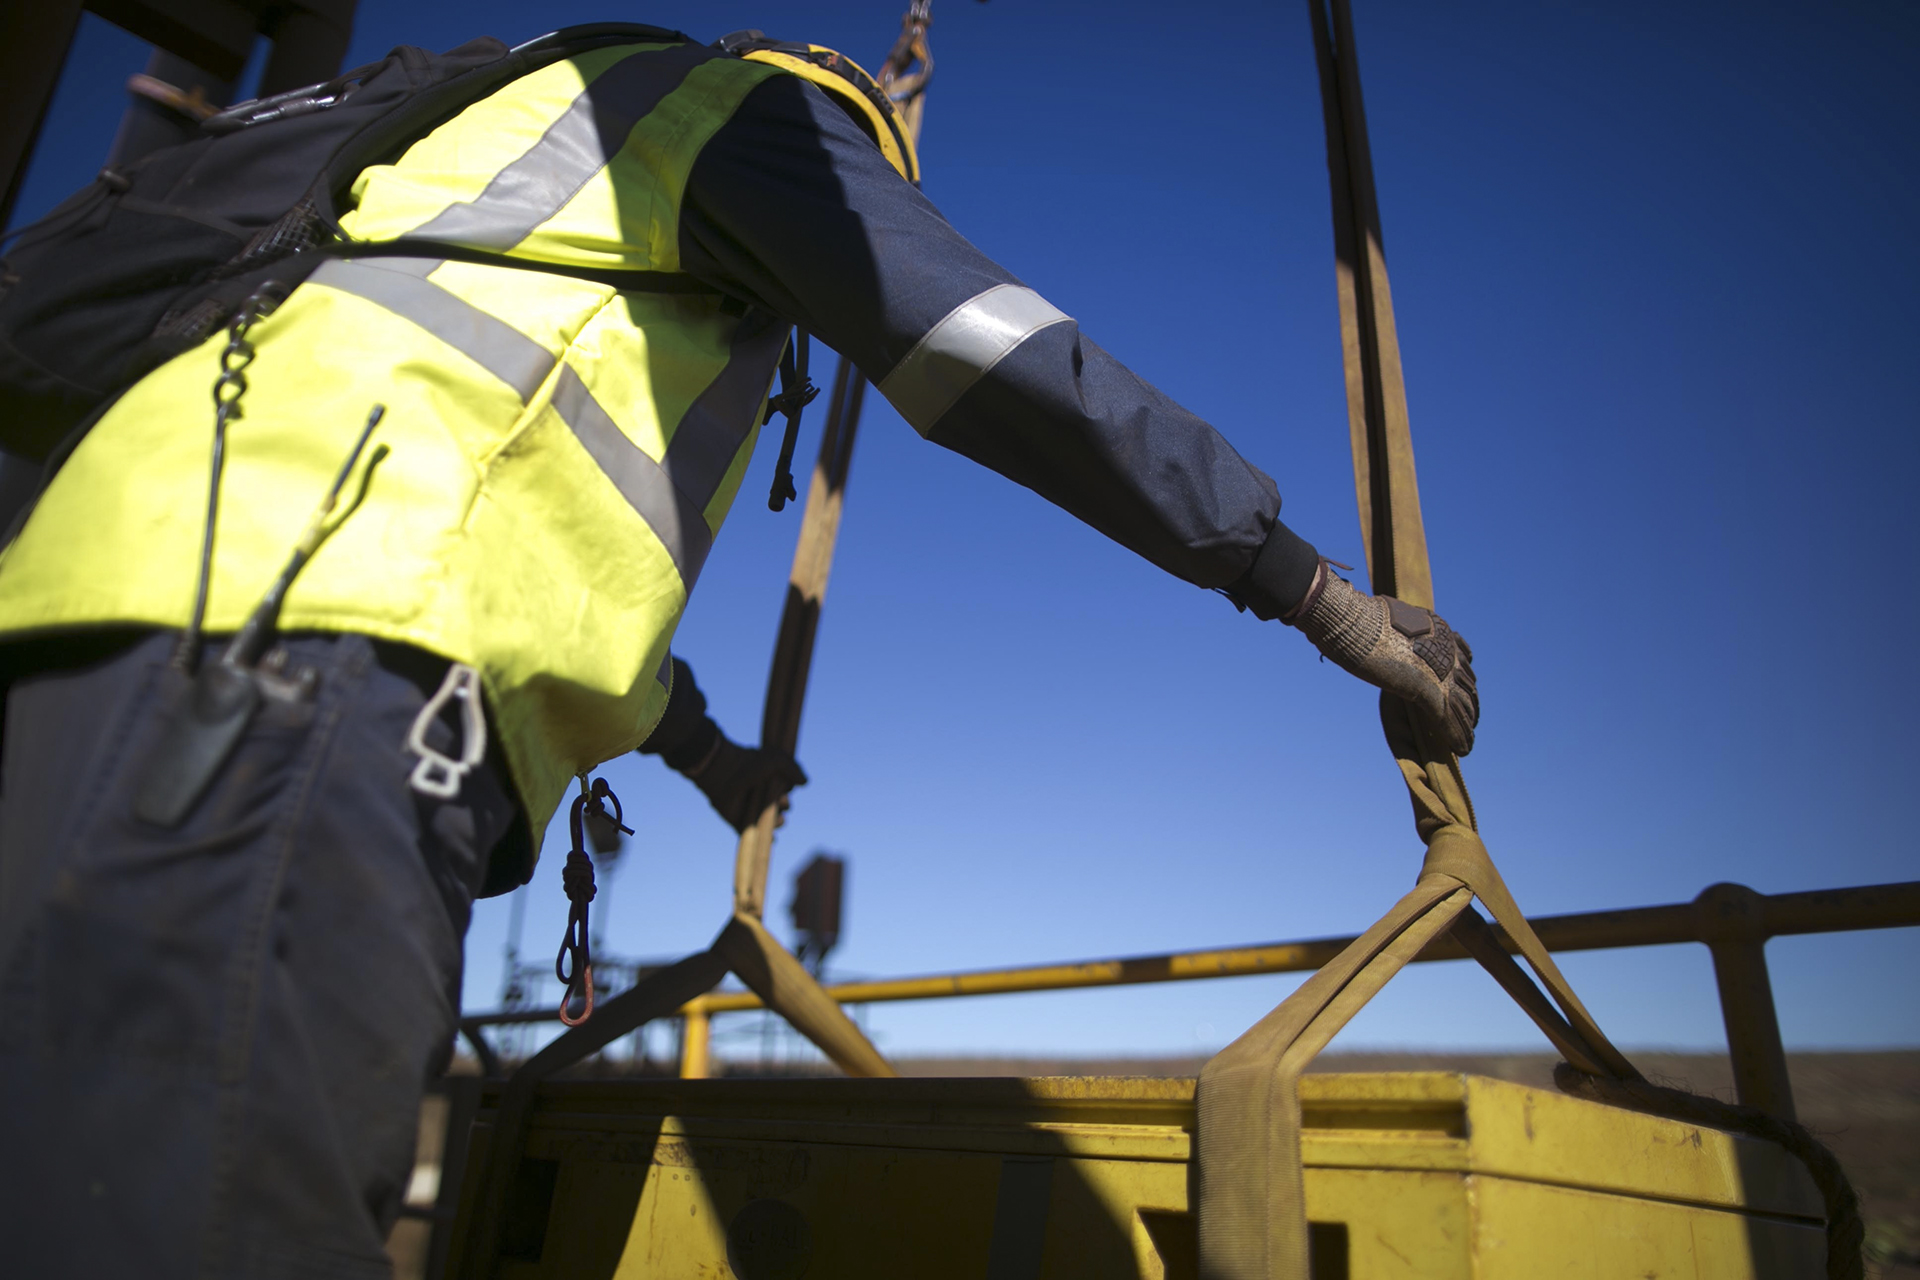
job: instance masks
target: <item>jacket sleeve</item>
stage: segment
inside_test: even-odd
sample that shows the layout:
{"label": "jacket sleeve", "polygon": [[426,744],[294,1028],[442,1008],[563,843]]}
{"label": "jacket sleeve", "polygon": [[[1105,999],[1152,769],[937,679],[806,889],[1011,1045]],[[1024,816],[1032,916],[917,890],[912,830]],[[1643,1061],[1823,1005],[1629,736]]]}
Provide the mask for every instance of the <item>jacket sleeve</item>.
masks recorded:
{"label": "jacket sleeve", "polygon": [[1082,335],[1075,321],[961,237],[924,196],[895,172],[862,130],[813,85],[784,74],[759,85],[706,146],[690,172],[680,214],[681,268],[718,288],[761,305],[804,327],[850,359],[920,434],[1021,483],[1179,578],[1227,593],[1262,617],[1279,616],[1305,595],[1318,554],[1277,520],[1281,501],[1273,481],[1239,455],[1221,436]]}

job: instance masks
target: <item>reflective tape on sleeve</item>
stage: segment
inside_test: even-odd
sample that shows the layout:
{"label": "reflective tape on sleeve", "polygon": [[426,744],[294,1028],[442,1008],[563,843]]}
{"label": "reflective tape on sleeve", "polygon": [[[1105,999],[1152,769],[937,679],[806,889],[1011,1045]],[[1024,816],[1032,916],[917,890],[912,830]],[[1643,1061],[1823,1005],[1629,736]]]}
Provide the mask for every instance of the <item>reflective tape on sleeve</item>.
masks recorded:
{"label": "reflective tape on sleeve", "polygon": [[677,487],[664,469],[620,429],[573,369],[563,364],[558,375],[552,402],[555,410],[621,495],[654,532],[674,562],[686,590],[690,593],[710,550],[713,536],[701,509]]}
{"label": "reflective tape on sleeve", "polygon": [[878,389],[922,436],[928,435],[938,421],[978,380],[1037,331],[1072,319],[1029,288],[1005,283],[989,289],[962,303],[932,327],[878,385]]}
{"label": "reflective tape on sleeve", "polygon": [[513,389],[523,401],[531,399],[555,364],[557,356],[500,319],[476,307],[425,278],[441,262],[437,260],[394,257],[356,261],[332,259],[318,266],[309,281],[361,297],[411,322],[457,350]]}

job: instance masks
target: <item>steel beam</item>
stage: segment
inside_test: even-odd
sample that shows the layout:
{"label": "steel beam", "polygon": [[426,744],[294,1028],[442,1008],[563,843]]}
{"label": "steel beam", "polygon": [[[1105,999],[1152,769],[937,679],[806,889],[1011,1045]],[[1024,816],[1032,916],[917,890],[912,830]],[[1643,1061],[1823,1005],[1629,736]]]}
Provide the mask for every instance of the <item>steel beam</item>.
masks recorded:
{"label": "steel beam", "polygon": [[[270,94],[329,79],[338,73],[350,41],[357,0],[24,0],[0,8],[0,174],[4,174],[4,194],[0,196],[0,227],[7,226],[50,102],[63,71],[82,12],[90,11],[153,45],[163,58],[170,55],[198,69],[211,82],[230,85],[240,77],[260,33],[272,38],[273,48],[261,78],[260,93]],[[137,103],[128,128],[138,125],[141,109]]]}
{"label": "steel beam", "polygon": [[134,35],[201,68],[218,79],[230,83],[238,79],[249,57],[260,20],[254,9],[235,0],[86,0],[86,8]]}
{"label": "steel beam", "polygon": [[270,16],[262,28],[274,43],[262,75],[258,94],[266,96],[325,81],[339,73],[350,43],[357,0],[307,0],[295,6],[283,6],[279,16]]}
{"label": "steel beam", "polygon": [[1724,883],[1708,887],[1695,899],[1696,933],[1712,955],[1738,1100],[1788,1122],[1796,1119],[1791,1084],[1765,957],[1767,898],[1742,885]]}
{"label": "steel beam", "polygon": [[56,88],[84,7],[83,0],[33,0],[0,7],[0,173],[4,173],[4,189],[0,196],[0,229],[7,226],[45,114]]}

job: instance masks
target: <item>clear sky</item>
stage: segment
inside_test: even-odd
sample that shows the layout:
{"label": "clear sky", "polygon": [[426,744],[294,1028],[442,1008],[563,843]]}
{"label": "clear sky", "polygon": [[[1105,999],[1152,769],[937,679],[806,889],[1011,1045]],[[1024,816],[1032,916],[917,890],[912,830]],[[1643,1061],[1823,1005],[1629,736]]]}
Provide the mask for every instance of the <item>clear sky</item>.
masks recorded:
{"label": "clear sky", "polygon": [[[1682,901],[1722,879],[1773,892],[1920,878],[1914,831],[1916,606],[1920,179],[1920,11],[1906,3],[1356,3],[1359,48],[1439,606],[1475,646],[1486,712],[1468,771],[1488,845],[1531,914]],[[815,664],[800,756],[812,775],[775,850],[772,919],[784,935],[788,878],[816,847],[850,857],[849,921],[836,972],[906,974],[1358,932],[1410,885],[1421,851],[1366,688],[1315,656],[1302,638],[1164,575],[1018,487],[922,441],[871,395]],[[1076,318],[1092,337],[1211,422],[1281,485],[1287,521],[1336,560],[1363,562],[1349,464],[1319,103],[1305,5],[940,0],[924,148],[925,190],[961,231]],[[887,1052],[1194,1052],[1222,1045],[1285,995],[1292,979],[1259,979],[872,1008],[868,1023]],[[874,67],[896,32],[900,0],[675,0],[628,11],[576,0],[366,3],[352,60],[403,42],[445,48],[482,32],[515,41],[570,22],[626,17],[681,27],[705,40],[746,25],[835,46]],[[610,949],[665,957],[704,945],[727,912],[733,837],[690,786],[651,759],[606,769],[639,830],[610,893]],[[677,640],[733,736],[753,736],[798,515],[764,510],[774,443],[765,441]],[[1920,931],[1774,941],[1769,950],[1785,1036],[1798,1047],[1920,1044]],[[1627,1045],[1718,1047],[1723,1039],[1704,948],[1570,955],[1565,967],[1605,1027]],[[1404,973],[1337,1043],[1348,1046],[1536,1046],[1531,1028],[1478,971],[1452,963]],[[30,218],[88,179],[104,154],[143,46],[89,16],[19,212]],[[492,1006],[508,912],[505,899],[480,906],[470,938],[469,1008]],[[560,822],[529,894],[526,951],[548,953],[561,934]]]}

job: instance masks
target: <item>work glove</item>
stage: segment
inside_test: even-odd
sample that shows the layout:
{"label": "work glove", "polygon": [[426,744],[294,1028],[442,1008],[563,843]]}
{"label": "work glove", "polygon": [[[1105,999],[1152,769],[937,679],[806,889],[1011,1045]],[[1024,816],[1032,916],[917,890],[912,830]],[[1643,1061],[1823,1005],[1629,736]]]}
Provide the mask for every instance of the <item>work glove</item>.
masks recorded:
{"label": "work glove", "polygon": [[1321,559],[1313,584],[1300,605],[1281,620],[1300,629],[1324,656],[1353,675],[1409,702],[1457,756],[1466,756],[1472,748],[1480,711],[1470,646],[1444,620],[1427,610],[1390,597],[1364,595],[1332,571],[1328,561]]}
{"label": "work glove", "polygon": [[697,762],[679,770],[701,790],[716,811],[738,832],[743,832],[771,804],[778,801],[782,823],[787,806],[787,793],[809,780],[795,759],[777,750],[743,746],[731,741],[715,727],[712,745]]}

